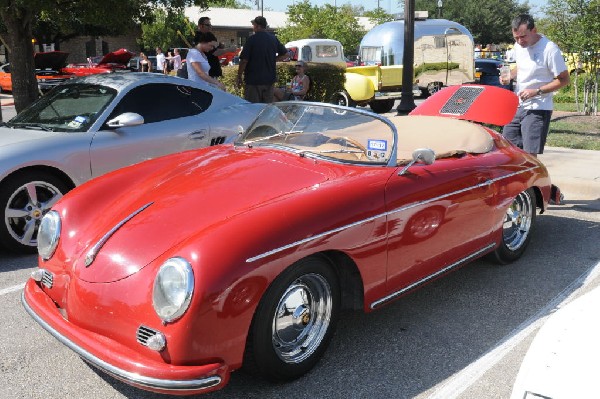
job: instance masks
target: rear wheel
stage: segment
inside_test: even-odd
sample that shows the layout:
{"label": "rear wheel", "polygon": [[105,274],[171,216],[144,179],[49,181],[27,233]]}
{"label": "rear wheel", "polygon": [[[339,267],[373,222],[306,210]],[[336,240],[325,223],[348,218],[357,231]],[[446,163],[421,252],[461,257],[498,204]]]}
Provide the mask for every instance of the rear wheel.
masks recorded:
{"label": "rear wheel", "polygon": [[369,104],[373,112],[378,113],[385,113],[390,111],[393,107],[395,100],[393,99],[386,99],[388,100],[383,100],[371,101]]}
{"label": "rear wheel", "polygon": [[522,192],[514,199],[512,203],[506,211],[502,228],[502,241],[500,245],[494,252],[495,259],[500,263],[505,264],[515,261],[522,256],[531,238],[534,227],[536,215],[536,208],[535,193],[531,187],[527,190]]}
{"label": "rear wheel", "polygon": [[42,217],[69,189],[68,185],[50,173],[44,172],[27,172],[17,174],[8,178],[0,188],[0,207],[3,211],[3,222],[0,226],[0,240],[4,247],[14,252],[21,253],[34,253],[37,248],[37,233]]}
{"label": "rear wheel", "polygon": [[331,266],[320,258],[315,257],[302,260],[294,265],[275,280],[262,298],[256,311],[249,333],[243,367],[250,373],[259,375],[270,380],[289,380],[297,378],[309,371],[318,361],[325,351],[332,336],[338,318],[340,303],[339,287],[337,277]]}

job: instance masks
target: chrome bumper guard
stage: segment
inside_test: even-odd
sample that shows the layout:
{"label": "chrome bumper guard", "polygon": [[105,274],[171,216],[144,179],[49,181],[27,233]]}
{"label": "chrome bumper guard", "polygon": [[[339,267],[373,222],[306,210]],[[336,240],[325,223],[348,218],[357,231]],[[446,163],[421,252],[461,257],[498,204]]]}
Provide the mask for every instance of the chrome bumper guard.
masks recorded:
{"label": "chrome bumper guard", "polygon": [[142,376],[116,367],[93,355],[81,347],[77,345],[61,334],[40,317],[35,312],[26,301],[24,291],[21,297],[22,304],[31,317],[47,331],[62,343],[76,353],[87,362],[93,366],[118,379],[136,386],[152,389],[158,389],[174,391],[193,391],[210,388],[220,384],[222,380],[220,376],[215,376],[194,380],[168,380]]}

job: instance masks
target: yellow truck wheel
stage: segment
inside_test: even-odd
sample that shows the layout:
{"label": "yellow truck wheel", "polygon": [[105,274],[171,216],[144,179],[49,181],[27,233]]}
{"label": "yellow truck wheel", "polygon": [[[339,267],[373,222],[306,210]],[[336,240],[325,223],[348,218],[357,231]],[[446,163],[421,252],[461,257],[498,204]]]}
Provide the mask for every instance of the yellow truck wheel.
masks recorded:
{"label": "yellow truck wheel", "polygon": [[330,99],[330,103],[343,106],[354,107],[356,106],[356,102],[352,99],[346,91],[339,91],[341,92],[334,93]]}

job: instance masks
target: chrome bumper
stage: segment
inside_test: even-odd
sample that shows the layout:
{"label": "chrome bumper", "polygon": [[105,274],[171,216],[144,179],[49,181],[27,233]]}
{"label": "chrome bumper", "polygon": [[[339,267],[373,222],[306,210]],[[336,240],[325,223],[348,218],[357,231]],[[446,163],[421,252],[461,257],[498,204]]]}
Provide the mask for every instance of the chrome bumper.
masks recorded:
{"label": "chrome bumper", "polygon": [[76,353],[87,362],[93,366],[118,379],[130,384],[141,388],[184,392],[187,391],[196,391],[213,387],[221,383],[222,378],[218,376],[214,376],[195,380],[170,380],[147,377],[118,368],[93,355],[61,334],[45,321],[39,317],[27,302],[23,291],[21,298],[22,303],[25,309],[34,320],[53,336],[66,346]]}

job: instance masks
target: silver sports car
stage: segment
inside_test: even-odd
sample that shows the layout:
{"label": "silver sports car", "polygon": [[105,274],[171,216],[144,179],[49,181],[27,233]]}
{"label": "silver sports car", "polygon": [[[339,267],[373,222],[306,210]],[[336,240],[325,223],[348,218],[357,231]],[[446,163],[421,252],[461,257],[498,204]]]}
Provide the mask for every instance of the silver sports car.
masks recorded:
{"label": "silver sports car", "polygon": [[66,192],[90,179],[110,171],[148,159],[175,152],[224,143],[235,136],[255,118],[265,104],[251,104],[240,98],[217,89],[185,79],[158,74],[142,73],[93,75],[69,81],[38,100],[0,128],[0,208],[3,213],[3,221],[0,225],[0,243],[9,250],[16,252],[34,252],[37,242],[37,228],[42,217]]}

